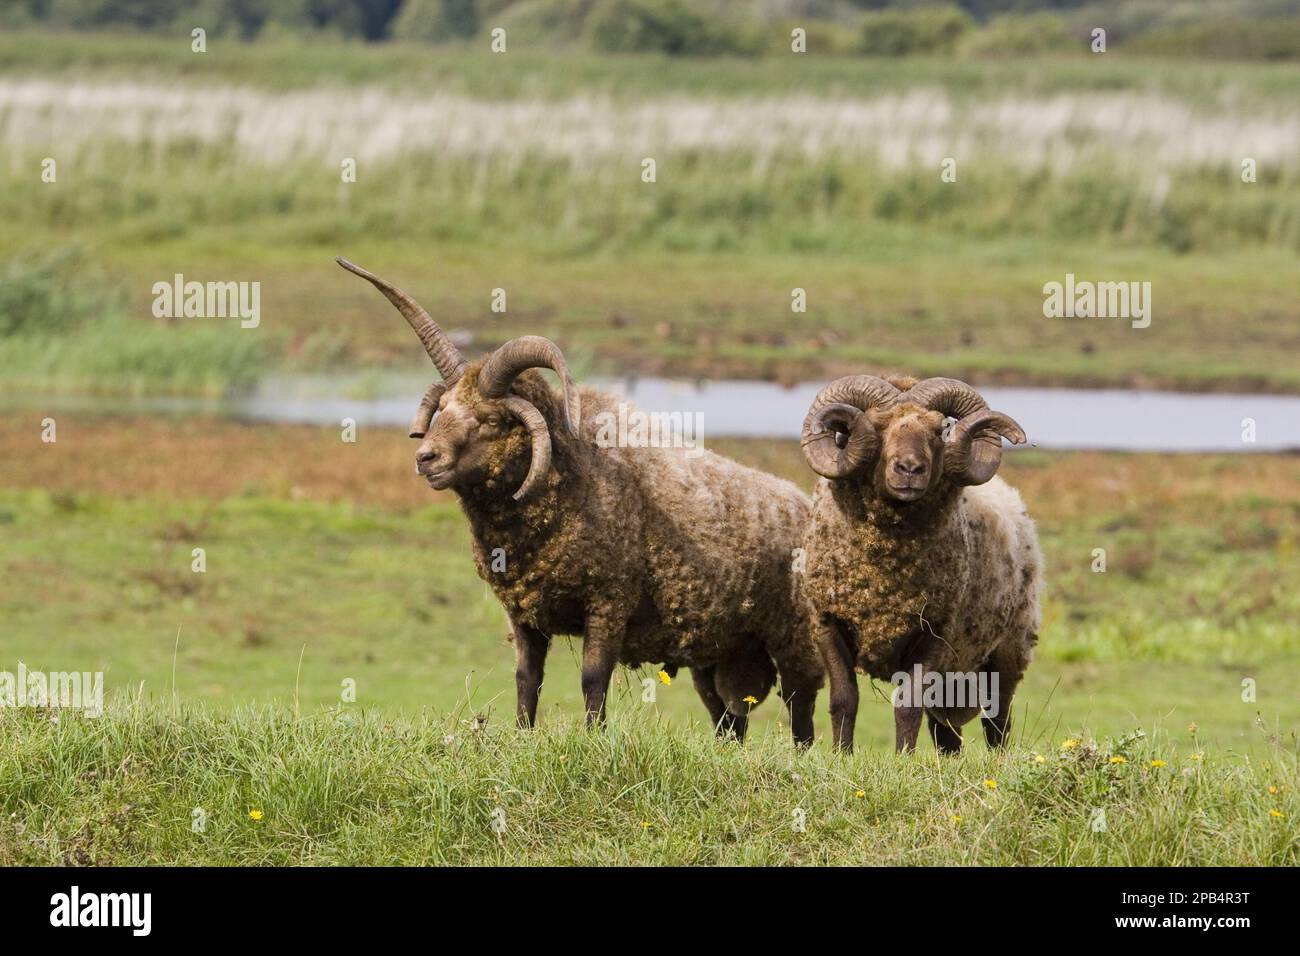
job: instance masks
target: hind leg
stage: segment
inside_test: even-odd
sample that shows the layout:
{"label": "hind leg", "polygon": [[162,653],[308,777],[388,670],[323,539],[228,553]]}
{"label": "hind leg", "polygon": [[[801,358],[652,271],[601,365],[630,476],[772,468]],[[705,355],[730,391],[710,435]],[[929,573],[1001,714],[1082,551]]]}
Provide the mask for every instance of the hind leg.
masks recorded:
{"label": "hind leg", "polygon": [[988,675],[986,679],[990,708],[980,716],[987,745],[993,749],[1002,748],[1008,741],[1011,733],[1012,703],[1013,697],[1023,672],[1017,660],[1000,659],[1000,655],[996,653],[980,670],[981,675]]}
{"label": "hind leg", "polygon": [[808,635],[801,633],[793,636],[784,634],[774,635],[769,641],[766,650],[775,663],[780,682],[779,692],[789,711],[792,737],[797,749],[805,749],[815,740],[814,711],[817,693],[822,683],[824,667],[820,659],[818,650]]}
{"label": "hind leg", "polygon": [[736,738],[743,741],[748,722],[748,714],[763,701],[775,685],[777,673],[775,665],[756,636],[746,636],[741,645],[717,664],[714,675],[714,685],[732,720],[731,729]]}
{"label": "hind leg", "polygon": [[[735,735],[735,716],[729,712],[723,699],[715,687],[716,667],[691,667],[692,679],[696,690],[709,712],[711,722],[718,737],[727,737]],[[739,736],[743,739],[744,729],[742,725]]]}
{"label": "hind leg", "polygon": [[789,711],[793,741],[800,750],[811,745],[814,738],[813,716],[817,690],[817,682],[800,677],[782,675],[780,693]]}
{"label": "hind leg", "polygon": [[962,738],[960,732],[942,720],[938,720],[931,714],[927,714],[927,720],[931,737],[937,750],[944,754],[956,754],[960,752],[962,744]]}
{"label": "hind leg", "polygon": [[1011,730],[1011,708],[1015,685],[1007,687],[999,686],[998,693],[994,696],[996,709],[992,716],[981,714],[981,720],[987,745],[993,749],[1001,748],[1007,743]]}

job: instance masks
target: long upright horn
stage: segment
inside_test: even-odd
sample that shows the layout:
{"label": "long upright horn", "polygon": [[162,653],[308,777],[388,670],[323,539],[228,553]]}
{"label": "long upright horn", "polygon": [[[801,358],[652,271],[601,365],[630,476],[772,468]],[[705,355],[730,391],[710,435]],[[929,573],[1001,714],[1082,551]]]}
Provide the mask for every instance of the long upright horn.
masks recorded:
{"label": "long upright horn", "polygon": [[1009,416],[989,409],[986,402],[972,386],[958,380],[943,378],[933,378],[919,382],[900,397],[900,401],[912,401],[957,419],[944,445],[944,473],[954,482],[961,485],[980,485],[992,479],[1001,464],[1003,436],[1013,443],[1026,442],[1024,430]]}
{"label": "long upright horn", "polygon": [[801,439],[802,450],[812,469],[824,477],[835,479],[848,477],[861,471],[878,453],[878,438],[865,413],[868,409],[890,405],[899,397],[899,390],[887,381],[871,375],[855,375],[837,379],[822,389],[815,398],[804,421]]}
{"label": "long upright horn", "polygon": [[455,383],[466,367],[466,362],[456,347],[425,310],[408,294],[364,269],[340,256],[335,259],[341,267],[369,281],[397,308],[416,333],[447,386]]}
{"label": "long upright horn", "polygon": [[479,371],[478,383],[480,392],[487,398],[500,398],[507,395],[515,378],[529,368],[549,368],[556,372],[561,380],[564,392],[564,409],[566,424],[571,435],[577,436],[580,417],[580,398],[561,351],[554,343],[543,337],[528,335],[508,341],[489,356]]}

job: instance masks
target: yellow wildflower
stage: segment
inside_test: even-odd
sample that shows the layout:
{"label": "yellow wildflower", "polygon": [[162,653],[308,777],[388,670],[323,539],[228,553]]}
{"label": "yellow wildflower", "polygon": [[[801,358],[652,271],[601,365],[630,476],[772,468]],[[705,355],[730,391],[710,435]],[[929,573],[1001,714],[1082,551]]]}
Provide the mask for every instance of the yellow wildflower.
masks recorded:
{"label": "yellow wildflower", "polygon": [[1079,746],[1079,741],[1076,739],[1070,738],[1063,741],[1061,748],[1063,750],[1071,750]]}
{"label": "yellow wildflower", "polygon": [[1274,808],[1269,811],[1271,817],[1278,818],[1283,818],[1284,816],[1283,812]]}
{"label": "yellow wildflower", "polygon": [[754,705],[758,703],[758,699],[752,695],[748,695],[742,699],[746,704]]}
{"label": "yellow wildflower", "polygon": [[251,809],[248,814],[250,819],[254,821],[260,821],[264,815],[260,809]]}
{"label": "yellow wildflower", "polygon": [[672,677],[664,670],[659,670],[658,676],[661,683],[665,685],[670,685],[672,682]]}
{"label": "yellow wildflower", "polygon": [[1277,786],[1271,785],[1267,788],[1270,795],[1276,795],[1279,791]]}
{"label": "yellow wildflower", "polygon": [[985,787],[991,790],[996,790],[998,786],[997,782],[992,779],[987,779],[983,781]]}
{"label": "yellow wildflower", "polygon": [[1165,760],[1160,759],[1155,759],[1151,761],[1151,768],[1162,768],[1167,765]]}
{"label": "yellow wildflower", "polygon": [[1121,755],[1114,755],[1110,757],[1109,763],[1116,765],[1123,764],[1127,762],[1127,758]]}
{"label": "yellow wildflower", "polygon": [[866,794],[865,790],[859,789],[855,791],[854,795],[857,799],[861,799],[865,798]]}

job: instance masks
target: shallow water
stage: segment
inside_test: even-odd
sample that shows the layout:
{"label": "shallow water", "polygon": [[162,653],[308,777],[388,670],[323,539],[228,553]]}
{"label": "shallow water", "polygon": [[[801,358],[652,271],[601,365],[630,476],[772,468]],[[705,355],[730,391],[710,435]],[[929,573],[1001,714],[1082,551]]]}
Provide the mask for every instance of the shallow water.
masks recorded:
{"label": "shallow water", "polygon": [[[990,387],[980,390],[992,407],[1013,416],[1027,432],[1031,446],[1054,449],[1208,452],[1300,450],[1300,396],[1199,394],[1144,391]],[[152,398],[114,399],[108,404],[122,412],[180,414],[211,412],[249,420],[291,423],[336,424],[349,417],[361,425],[406,426],[432,374],[270,376],[252,395],[216,401]],[[644,411],[691,414],[690,424],[706,446],[710,437],[756,437],[797,438],[805,412],[823,382],[789,387],[762,381],[721,381],[702,383],[643,378],[592,383],[630,398]],[[45,408],[104,407],[105,400],[66,398],[41,402]],[[1255,441],[1243,440],[1246,419],[1254,421]]]}

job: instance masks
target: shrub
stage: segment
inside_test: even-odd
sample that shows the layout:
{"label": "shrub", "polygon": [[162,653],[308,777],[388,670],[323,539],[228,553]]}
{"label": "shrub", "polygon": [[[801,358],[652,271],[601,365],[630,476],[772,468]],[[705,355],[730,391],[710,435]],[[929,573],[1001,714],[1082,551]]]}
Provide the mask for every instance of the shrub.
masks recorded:
{"label": "shrub", "polygon": [[1124,51],[1150,54],[1231,59],[1276,60],[1300,60],[1300,21],[1293,19],[1251,21],[1237,20],[1192,23],[1184,26],[1155,30],[1124,44]]}
{"label": "shrub", "polygon": [[996,17],[981,29],[969,32],[961,38],[958,48],[963,55],[992,58],[1041,54],[1049,52],[1086,49],[1083,43],[1072,37],[1063,20],[1051,14],[1034,14],[1030,15],[1008,15]]}
{"label": "shrub", "polygon": [[82,276],[82,255],[75,249],[64,249],[40,258],[11,262],[0,274],[0,338],[18,335],[64,333],[121,305],[115,289],[99,296],[93,292]]}
{"label": "shrub", "polygon": [[952,51],[960,37],[972,27],[973,21],[965,12],[954,6],[936,6],[905,10],[886,10],[868,14],[863,23],[860,50],[869,56],[905,56],[913,54],[948,52]]}
{"label": "shrub", "polygon": [[692,8],[683,0],[600,0],[587,20],[587,34],[596,49],[612,52],[657,52],[678,55],[754,54],[760,52],[765,41],[744,24]]}
{"label": "shrub", "polygon": [[393,39],[432,42],[438,42],[474,36],[479,30],[479,19],[474,0],[405,0],[392,27]]}

